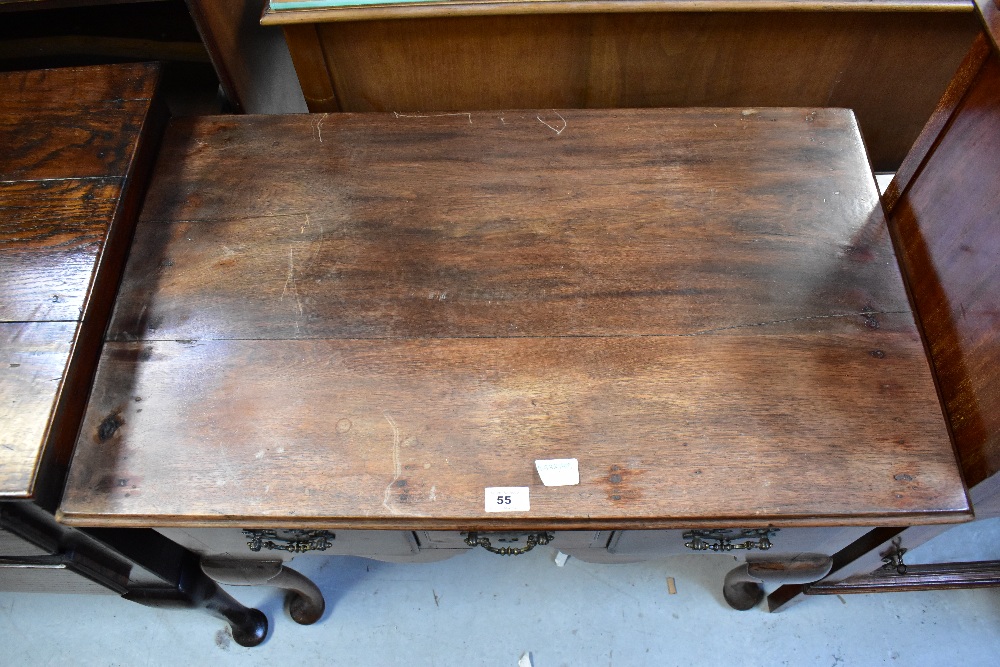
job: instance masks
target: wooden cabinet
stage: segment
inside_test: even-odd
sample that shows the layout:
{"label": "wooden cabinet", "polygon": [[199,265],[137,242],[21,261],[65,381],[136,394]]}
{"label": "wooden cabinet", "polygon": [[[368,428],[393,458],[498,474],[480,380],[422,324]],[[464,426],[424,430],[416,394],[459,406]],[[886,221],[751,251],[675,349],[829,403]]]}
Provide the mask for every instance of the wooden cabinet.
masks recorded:
{"label": "wooden cabinet", "polygon": [[908,151],[979,28],[970,1],[881,0],[820,2],[792,0],[770,2],[719,0],[600,1],[512,0],[505,2],[448,1],[377,6],[287,9],[287,3],[270,2],[261,21],[268,26],[282,26],[310,112],[363,111],[422,113],[500,109],[755,106],[840,107],[854,109],[877,171],[894,171]]}

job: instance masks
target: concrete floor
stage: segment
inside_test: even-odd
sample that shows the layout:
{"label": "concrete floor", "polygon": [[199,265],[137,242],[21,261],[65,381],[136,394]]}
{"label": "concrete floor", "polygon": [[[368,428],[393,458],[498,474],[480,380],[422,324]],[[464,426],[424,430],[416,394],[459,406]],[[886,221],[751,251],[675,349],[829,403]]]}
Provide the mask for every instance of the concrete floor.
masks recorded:
{"label": "concrete floor", "polygon": [[[592,565],[573,559],[558,568],[551,548],[540,548],[524,556],[503,558],[478,550],[440,563],[395,565],[353,558],[299,557],[292,565],[314,579],[327,596],[328,610],[317,626],[299,627],[284,614],[280,592],[273,589],[228,588],[236,598],[267,613],[272,633],[261,647],[246,649],[234,644],[221,622],[199,612],[148,609],[113,596],[0,593],[0,665],[347,665],[353,667],[395,665],[478,665],[514,667],[527,652],[534,667],[629,665],[819,665],[826,667],[854,665],[994,665],[1000,640],[1000,589],[814,597],[781,613],[731,611],[720,598],[721,582],[733,563],[732,555],[696,554],[631,565]],[[908,563],[1000,558],[1000,518],[963,525],[908,554]],[[667,576],[675,578],[677,594],[668,593]]]}

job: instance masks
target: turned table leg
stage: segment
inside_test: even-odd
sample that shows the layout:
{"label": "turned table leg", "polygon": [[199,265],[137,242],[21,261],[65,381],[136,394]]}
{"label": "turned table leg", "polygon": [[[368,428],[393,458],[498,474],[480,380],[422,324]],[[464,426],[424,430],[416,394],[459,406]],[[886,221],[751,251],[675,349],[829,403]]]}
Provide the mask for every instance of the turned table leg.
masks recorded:
{"label": "turned table leg", "polygon": [[214,581],[225,584],[244,586],[264,585],[273,586],[288,591],[287,608],[292,620],[305,626],[314,623],[320,619],[325,609],[325,603],[322,593],[314,583],[298,572],[287,567],[280,561],[239,560],[219,558],[203,558],[201,562],[202,571]]}
{"label": "turned table leg", "polygon": [[809,583],[820,579],[828,574],[832,566],[832,558],[821,554],[803,554],[792,558],[782,559],[775,557],[763,557],[751,558],[728,573],[724,581],[723,594],[726,601],[732,608],[743,611],[750,609],[758,604],[764,597],[764,583],[771,583],[779,585]]}

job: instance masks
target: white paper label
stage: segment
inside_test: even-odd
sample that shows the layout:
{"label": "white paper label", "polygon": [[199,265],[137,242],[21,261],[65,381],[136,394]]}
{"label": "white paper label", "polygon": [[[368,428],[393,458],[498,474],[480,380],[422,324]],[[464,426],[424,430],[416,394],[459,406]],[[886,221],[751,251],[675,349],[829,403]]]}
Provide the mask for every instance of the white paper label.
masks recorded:
{"label": "white paper label", "polygon": [[529,495],[529,487],[487,487],[485,491],[485,512],[524,512],[530,510]]}
{"label": "white paper label", "polygon": [[574,458],[568,459],[536,460],[535,462],[536,468],[542,481],[545,486],[558,486],[575,485],[579,484],[579,479],[578,460]]}

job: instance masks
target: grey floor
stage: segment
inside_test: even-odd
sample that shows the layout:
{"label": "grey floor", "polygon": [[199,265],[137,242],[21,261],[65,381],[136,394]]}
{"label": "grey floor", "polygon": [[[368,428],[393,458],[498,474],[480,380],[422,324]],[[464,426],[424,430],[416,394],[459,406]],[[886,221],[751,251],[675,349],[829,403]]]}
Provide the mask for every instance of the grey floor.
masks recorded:
{"label": "grey floor", "polygon": [[[221,622],[198,612],[148,609],[112,596],[0,593],[0,665],[347,665],[352,667],[392,665],[491,665],[515,667],[527,652],[533,667],[627,665],[996,665],[1000,637],[1000,589],[813,597],[781,613],[731,611],[720,598],[721,581],[734,562],[731,556],[696,554],[631,565],[592,565],[573,559],[558,568],[552,549],[540,548],[524,556],[503,558],[478,550],[434,564],[389,564],[353,558],[298,557],[292,566],[313,577],[327,596],[328,610],[317,626],[299,627],[284,614],[280,592],[270,589],[229,588],[236,598],[267,613],[272,632],[264,645],[249,650],[234,644]],[[1000,558],[1000,520],[992,519],[958,527],[907,555],[910,563]],[[667,576],[676,580],[676,595],[668,592]]]}

